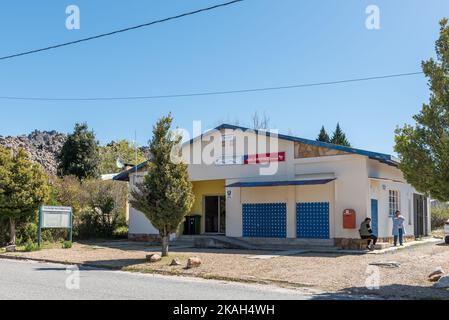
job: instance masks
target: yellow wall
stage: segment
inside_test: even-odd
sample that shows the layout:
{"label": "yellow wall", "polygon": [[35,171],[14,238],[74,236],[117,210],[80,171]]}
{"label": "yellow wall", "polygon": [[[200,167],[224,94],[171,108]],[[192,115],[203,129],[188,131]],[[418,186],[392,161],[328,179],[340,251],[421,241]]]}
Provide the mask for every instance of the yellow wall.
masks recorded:
{"label": "yellow wall", "polygon": [[220,195],[225,196],[225,180],[209,180],[207,181],[200,181],[192,182],[193,186],[193,191],[195,195],[195,200],[193,206],[191,210],[190,215],[203,215],[203,196],[216,196]]}

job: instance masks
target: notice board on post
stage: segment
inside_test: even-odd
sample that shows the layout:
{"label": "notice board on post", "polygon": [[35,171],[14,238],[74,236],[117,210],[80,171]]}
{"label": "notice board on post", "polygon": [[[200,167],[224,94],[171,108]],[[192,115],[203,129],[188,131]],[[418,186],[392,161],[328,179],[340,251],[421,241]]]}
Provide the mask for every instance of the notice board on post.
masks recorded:
{"label": "notice board on post", "polygon": [[57,206],[41,206],[39,210],[39,232],[38,243],[41,244],[41,229],[69,229],[69,240],[72,241],[72,231],[73,211],[71,207]]}

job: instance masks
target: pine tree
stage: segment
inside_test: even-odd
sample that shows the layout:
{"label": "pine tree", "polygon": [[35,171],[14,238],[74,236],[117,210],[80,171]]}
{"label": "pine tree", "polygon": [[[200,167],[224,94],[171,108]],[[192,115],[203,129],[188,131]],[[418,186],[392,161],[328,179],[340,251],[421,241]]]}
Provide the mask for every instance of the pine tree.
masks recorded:
{"label": "pine tree", "polygon": [[148,170],[143,182],[137,185],[136,189],[131,192],[132,198],[130,202],[135,208],[145,214],[154,227],[158,229],[162,240],[162,256],[168,256],[168,245],[169,235],[177,231],[185,216],[190,210],[193,204],[194,198],[192,185],[188,178],[188,174],[187,165],[181,162],[175,163],[171,161],[171,154],[173,149],[180,141],[181,137],[175,137],[170,130],[173,118],[169,115],[161,118],[153,128],[153,137],[149,146],[151,157]]}
{"label": "pine tree", "polygon": [[422,63],[423,72],[429,79],[428,83],[431,93],[429,102],[423,105],[421,112],[414,116],[415,126],[407,125],[396,130],[395,144],[395,150],[398,154],[401,161],[399,166],[408,182],[412,184],[418,191],[428,194],[441,201],[449,201],[449,30],[448,19],[442,19],[440,23],[440,35],[435,47],[437,60],[431,59]]}
{"label": "pine tree", "polygon": [[82,124],[77,123],[75,126],[74,132],[68,136],[58,156],[58,173],[60,176],[73,175],[77,177],[81,180],[87,178],[97,178],[99,175],[99,166],[100,162],[99,153],[99,147],[93,131],[89,131],[88,127],[86,123]]}
{"label": "pine tree", "polygon": [[350,144],[346,137],[345,133],[342,130],[339,123],[337,123],[337,125],[330,142],[333,144],[350,147]]}
{"label": "pine tree", "polygon": [[319,134],[317,139],[316,140],[321,142],[330,143],[330,138],[323,125],[322,127]]}
{"label": "pine tree", "polygon": [[38,207],[47,199],[49,192],[49,188],[47,182],[47,178],[43,170],[39,165],[31,163],[27,158],[28,154],[21,148],[15,153],[8,149],[0,147],[0,216],[1,220],[9,220],[10,230],[10,244],[16,245],[16,229],[18,224],[22,222],[27,222],[37,217],[37,213]]}

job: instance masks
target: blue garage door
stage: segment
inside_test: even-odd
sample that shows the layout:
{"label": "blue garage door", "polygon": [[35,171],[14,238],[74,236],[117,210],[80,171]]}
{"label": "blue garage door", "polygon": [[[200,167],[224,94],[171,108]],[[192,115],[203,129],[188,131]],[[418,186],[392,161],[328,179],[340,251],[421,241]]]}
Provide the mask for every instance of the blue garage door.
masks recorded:
{"label": "blue garage door", "polygon": [[287,207],[285,203],[269,203],[265,204],[242,204],[243,224],[243,236],[246,237],[281,238],[286,238],[286,217]]}
{"label": "blue garage door", "polygon": [[329,239],[329,202],[311,202],[309,203],[297,203],[297,238],[312,239]]}

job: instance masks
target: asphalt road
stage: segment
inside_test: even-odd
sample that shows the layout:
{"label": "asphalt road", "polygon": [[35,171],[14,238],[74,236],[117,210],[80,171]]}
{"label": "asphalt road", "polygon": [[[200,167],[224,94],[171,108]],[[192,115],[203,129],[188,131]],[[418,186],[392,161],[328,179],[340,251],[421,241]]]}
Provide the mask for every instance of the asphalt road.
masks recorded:
{"label": "asphalt road", "polygon": [[320,297],[305,291],[284,289],[265,285],[253,285],[202,279],[141,274],[88,268],[81,268],[78,273],[75,269],[67,271],[67,265],[52,264],[24,261],[4,260],[0,259],[0,299],[31,299],[60,300],[69,299],[73,300],[84,299],[106,300],[110,299],[123,300],[161,299],[180,300],[266,300],[306,300]]}

